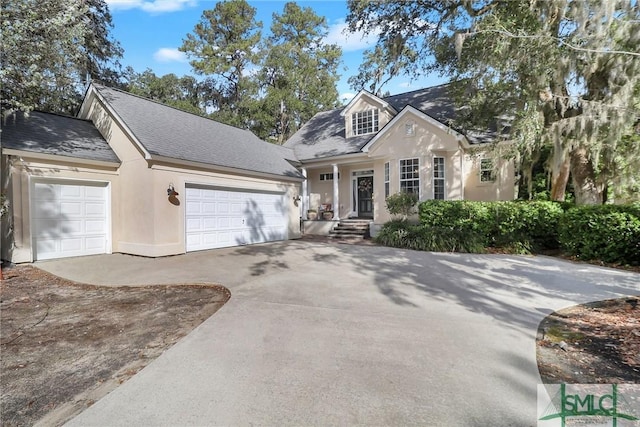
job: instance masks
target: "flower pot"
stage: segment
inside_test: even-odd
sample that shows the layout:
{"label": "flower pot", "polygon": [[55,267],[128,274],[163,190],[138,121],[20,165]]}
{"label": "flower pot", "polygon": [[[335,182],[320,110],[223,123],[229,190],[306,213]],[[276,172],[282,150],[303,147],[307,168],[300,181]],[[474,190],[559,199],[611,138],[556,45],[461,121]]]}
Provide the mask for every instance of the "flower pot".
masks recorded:
{"label": "flower pot", "polygon": [[307,210],[307,219],[310,220],[316,220],[317,218],[317,211],[313,210],[309,210],[308,212]]}
{"label": "flower pot", "polygon": [[324,220],[332,220],[334,216],[334,215],[333,211],[324,211],[322,215]]}

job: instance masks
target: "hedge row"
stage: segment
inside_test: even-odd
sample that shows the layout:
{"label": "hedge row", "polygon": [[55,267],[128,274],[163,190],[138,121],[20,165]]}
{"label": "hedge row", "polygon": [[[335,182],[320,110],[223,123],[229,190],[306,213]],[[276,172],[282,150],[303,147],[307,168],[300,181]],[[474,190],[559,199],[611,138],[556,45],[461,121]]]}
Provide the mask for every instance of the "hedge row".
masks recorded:
{"label": "hedge row", "polygon": [[566,253],[587,260],[600,260],[606,262],[633,265],[640,265],[640,202],[628,205],[581,206],[570,209],[561,217],[559,225],[559,242]]}
{"label": "hedge row", "polygon": [[519,201],[509,202],[444,201],[430,200],[421,203],[419,207],[420,223],[427,227],[446,227],[451,229],[477,233],[483,236],[483,243],[487,246],[496,246],[503,247],[515,244],[520,246],[529,247],[534,250],[559,248],[557,228],[560,218],[564,212],[564,205],[557,203],[545,201],[523,202]]}
{"label": "hedge row", "polygon": [[573,255],[585,260],[593,260],[630,265],[640,265],[640,202],[629,205],[578,206],[546,201],[483,202],[467,201],[440,201],[430,200],[419,204],[420,225],[412,225],[404,221],[392,221],[383,227],[376,239],[380,243],[390,246],[433,251],[481,252],[488,247],[500,247],[516,253],[536,252],[540,250],[561,248],[566,254]]}

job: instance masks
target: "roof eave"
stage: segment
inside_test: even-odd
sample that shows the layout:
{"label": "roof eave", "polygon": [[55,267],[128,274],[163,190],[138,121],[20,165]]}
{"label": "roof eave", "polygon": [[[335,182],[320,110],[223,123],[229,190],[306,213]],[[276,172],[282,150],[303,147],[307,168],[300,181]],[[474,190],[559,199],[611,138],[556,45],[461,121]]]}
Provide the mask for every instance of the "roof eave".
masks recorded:
{"label": "roof eave", "polygon": [[61,161],[69,163],[117,169],[121,164],[120,162],[116,162],[100,160],[80,158],[54,154],[48,154],[16,149],[2,148],[2,154],[15,156],[21,158],[26,158],[46,161],[55,162],[59,162]]}
{"label": "roof eave", "polygon": [[250,176],[260,178],[273,179],[296,182],[301,182],[305,179],[298,171],[296,176],[292,176],[281,174],[270,173],[238,168],[229,167],[206,163],[180,159],[156,155],[151,155],[150,159],[147,159],[150,167],[152,167],[157,164],[164,164],[182,167],[190,167],[203,169],[213,171],[217,171],[239,175]]}
{"label": "roof eave", "polygon": [[85,103],[92,93],[94,95],[109,113],[114,120],[116,120],[119,125],[134,143],[146,160],[151,160],[151,154],[119,115],[116,111],[100,92],[95,87],[93,83],[91,83],[80,109],[79,115],[85,111]]}

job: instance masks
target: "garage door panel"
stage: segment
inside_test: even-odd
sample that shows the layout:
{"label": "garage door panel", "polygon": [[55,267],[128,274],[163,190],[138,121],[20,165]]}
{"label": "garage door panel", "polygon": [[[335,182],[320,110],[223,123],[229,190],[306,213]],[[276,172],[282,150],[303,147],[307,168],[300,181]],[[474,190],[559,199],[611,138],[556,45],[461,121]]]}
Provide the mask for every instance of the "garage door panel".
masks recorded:
{"label": "garage door panel", "polygon": [[[283,194],[239,191],[200,187],[195,188],[187,187],[186,192],[186,247],[188,251],[217,248],[286,239],[288,219],[280,212],[286,212],[285,205],[285,198]],[[194,220],[200,220],[198,229],[191,225]],[[215,210],[209,208],[209,203],[215,203]],[[200,234],[200,239],[194,236]]]}
{"label": "garage door panel", "polygon": [[37,182],[33,185],[32,202],[33,216],[34,258],[39,260],[72,256],[78,256],[103,253],[107,252],[108,230],[108,218],[107,185],[103,183],[49,183]]}
{"label": "garage door panel", "polygon": [[93,234],[105,234],[107,231],[106,221],[102,220],[84,220],[85,228],[85,232]]}
{"label": "garage door panel", "polygon": [[106,216],[106,203],[102,202],[88,202],[84,204],[85,210],[85,216],[90,217],[100,217],[102,218]]}
{"label": "garage door panel", "polygon": [[83,214],[82,203],[78,202],[71,202],[67,201],[60,203],[60,217],[81,217]]}

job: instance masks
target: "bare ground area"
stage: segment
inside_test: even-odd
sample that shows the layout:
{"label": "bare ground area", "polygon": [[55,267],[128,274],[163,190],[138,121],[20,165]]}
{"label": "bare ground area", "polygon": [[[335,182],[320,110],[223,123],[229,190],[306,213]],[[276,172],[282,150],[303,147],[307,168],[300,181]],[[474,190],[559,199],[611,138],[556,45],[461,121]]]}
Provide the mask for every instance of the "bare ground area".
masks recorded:
{"label": "bare ground area", "polygon": [[552,313],[539,325],[537,345],[537,358],[539,371],[544,383],[597,384],[605,384],[640,383],[640,297],[631,296],[624,298],[600,301],[571,307]]}
{"label": "bare ground area", "polygon": [[228,290],[222,286],[206,284],[191,284],[170,286],[120,287],[102,287],[74,283],[57,277],[31,266],[16,266],[3,271],[4,279],[0,285],[0,411],[0,424],[4,426],[26,426],[39,422],[46,425],[60,425],[132,376],[223,306],[230,296]]}

